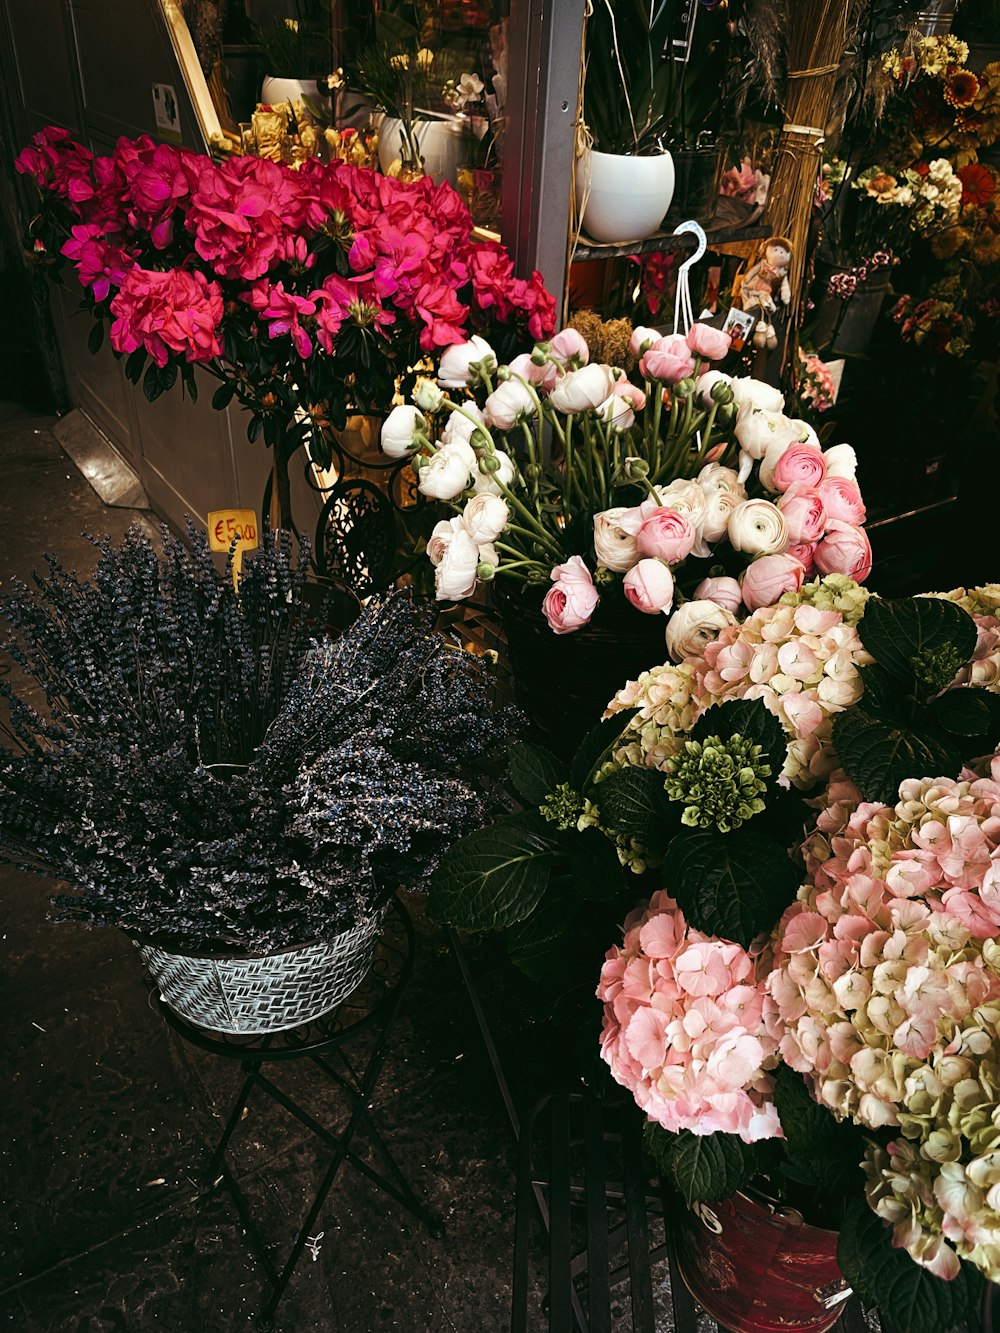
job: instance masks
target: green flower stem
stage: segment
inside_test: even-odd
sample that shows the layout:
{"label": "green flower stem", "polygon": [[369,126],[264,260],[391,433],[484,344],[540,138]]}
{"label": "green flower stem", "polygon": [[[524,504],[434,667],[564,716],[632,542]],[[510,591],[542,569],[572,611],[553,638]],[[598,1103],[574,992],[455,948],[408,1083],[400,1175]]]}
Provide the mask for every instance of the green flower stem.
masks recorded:
{"label": "green flower stem", "polygon": [[446,397],[442,401],[442,405],[459,414],[474,423],[475,428],[485,434],[491,447],[495,450],[496,446],[492,436],[488,429],[481,421],[465,408]]}
{"label": "green flower stem", "polygon": [[711,434],[717,410],[718,404],[714,402],[703,427],[703,441],[701,449],[695,462],[693,476],[697,475],[703,465],[708,454],[713,446]]}
{"label": "green flower stem", "polygon": [[574,489],[581,505],[586,507],[587,501],[577,470],[574,466],[573,445],[573,414],[566,417],[566,430],[563,438],[564,454],[564,462],[563,473],[565,481],[564,488],[564,499],[568,507],[572,507]]}
{"label": "green flower stem", "polygon": [[538,543],[557,555],[560,562],[563,558],[563,554],[552,534],[545,528],[537,517],[509,488],[502,483],[495,481],[502,495],[527,523],[534,538]]}
{"label": "green flower stem", "polygon": [[[662,413],[663,391],[663,385],[655,380],[655,397],[651,428],[651,438],[647,445],[646,458],[654,457],[658,466],[661,445],[660,436],[660,422]],[[647,387],[650,388],[654,382],[647,381]]]}

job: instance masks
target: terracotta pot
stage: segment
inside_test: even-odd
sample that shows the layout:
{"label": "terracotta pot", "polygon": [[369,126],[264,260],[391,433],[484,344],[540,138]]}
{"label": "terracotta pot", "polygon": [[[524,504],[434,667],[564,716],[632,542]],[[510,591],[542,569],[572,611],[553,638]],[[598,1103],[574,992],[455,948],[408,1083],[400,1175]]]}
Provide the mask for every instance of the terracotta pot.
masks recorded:
{"label": "terracotta pot", "polygon": [[684,1212],[678,1228],[678,1263],[685,1284],[707,1313],[734,1333],[825,1333],[838,1319],[851,1292],[836,1264],[837,1233],[809,1226],[795,1210],[780,1211],[741,1192],[726,1201],[696,1206],[697,1211]]}
{"label": "terracotta pot", "polygon": [[616,605],[609,595],[598,607],[590,623],[573,632],[558,636],[551,630],[540,608],[546,588],[512,589],[494,583],[494,598],[502,618],[518,703],[534,723],[540,740],[559,754],[572,755],[583,736],[596,725],[612,696],[630,679],[668,659],[665,644],[666,617],[642,614],[623,601]]}

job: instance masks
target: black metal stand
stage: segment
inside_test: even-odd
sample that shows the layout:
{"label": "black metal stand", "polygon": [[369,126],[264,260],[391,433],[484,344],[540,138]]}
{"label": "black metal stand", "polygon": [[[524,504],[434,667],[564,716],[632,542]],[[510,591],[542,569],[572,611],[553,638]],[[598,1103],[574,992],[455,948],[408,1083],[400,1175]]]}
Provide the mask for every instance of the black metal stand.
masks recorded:
{"label": "black metal stand", "polygon": [[[273,1328],[273,1317],[305,1249],[319,1242],[315,1228],[330,1191],[345,1163],[396,1201],[438,1237],[444,1227],[409,1185],[374,1123],[368,1105],[385,1060],[389,1041],[412,970],[415,938],[411,919],[398,899],[394,901],[370,976],[332,1013],[310,1024],[267,1036],[224,1036],[204,1031],[184,1021],[161,1001],[157,1002],[164,1019],[185,1040],[216,1055],[239,1061],[246,1076],[209,1164],[211,1186],[226,1185],[271,1291],[257,1321],[261,1329]],[[225,1154],[256,1089],[283,1108],[332,1151],[331,1160],[283,1265],[277,1265]],[[309,1059],[350,1107],[349,1123],[341,1133],[329,1130],[261,1070],[264,1063]],[[357,1133],[363,1132],[384,1163],[384,1172],[375,1169],[351,1147]],[[350,1058],[345,1047],[364,1034],[374,1034],[374,1043],[362,1064]]]}

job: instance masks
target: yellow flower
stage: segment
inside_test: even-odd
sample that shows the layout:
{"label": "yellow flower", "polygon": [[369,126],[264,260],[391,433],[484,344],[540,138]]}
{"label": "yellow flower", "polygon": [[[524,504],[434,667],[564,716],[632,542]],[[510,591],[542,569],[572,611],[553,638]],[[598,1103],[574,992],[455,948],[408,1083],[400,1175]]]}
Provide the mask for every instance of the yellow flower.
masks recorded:
{"label": "yellow flower", "polygon": [[390,57],[390,66],[399,71],[404,71],[409,69],[410,63],[410,56],[404,52]]}
{"label": "yellow flower", "polygon": [[433,64],[435,57],[433,51],[426,47],[423,47],[417,52],[415,57],[417,68],[423,72],[428,72]]}

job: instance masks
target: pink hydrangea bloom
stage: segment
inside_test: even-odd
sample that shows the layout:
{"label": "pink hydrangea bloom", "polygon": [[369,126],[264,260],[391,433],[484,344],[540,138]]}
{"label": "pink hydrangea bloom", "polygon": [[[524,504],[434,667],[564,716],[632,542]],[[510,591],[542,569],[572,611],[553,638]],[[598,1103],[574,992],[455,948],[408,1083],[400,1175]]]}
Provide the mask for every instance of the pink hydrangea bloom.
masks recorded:
{"label": "pink hydrangea bloom", "polygon": [[623,945],[613,947],[606,956],[597,993],[604,1005],[601,1051],[616,1081],[628,1088],[647,1115],[669,1131],[689,1130],[697,1134],[734,1133],[746,1142],[782,1136],[766,1069],[774,1066],[780,1033],[775,1006],[754,976],[754,962],[740,945],[705,935],[687,926],[682,913],[664,891],[627,917]]}
{"label": "pink hydrangea bloom", "polygon": [[183,355],[188,362],[208,361],[223,352],[218,330],[223,314],[223,300],[218,284],[208,281],[202,273],[175,269],[164,272],[150,271],[135,267],[126,274],[120,290],[111,303],[111,313],[115,317],[109,334],[115,351],[130,353],[144,346],[160,367],[166,365],[171,353]]}

